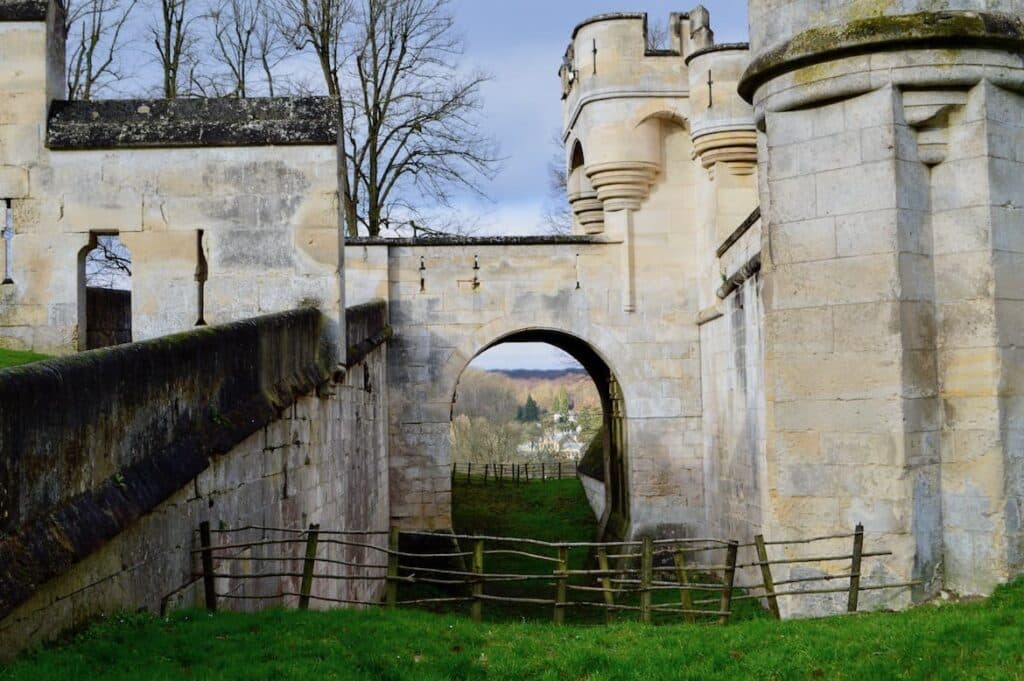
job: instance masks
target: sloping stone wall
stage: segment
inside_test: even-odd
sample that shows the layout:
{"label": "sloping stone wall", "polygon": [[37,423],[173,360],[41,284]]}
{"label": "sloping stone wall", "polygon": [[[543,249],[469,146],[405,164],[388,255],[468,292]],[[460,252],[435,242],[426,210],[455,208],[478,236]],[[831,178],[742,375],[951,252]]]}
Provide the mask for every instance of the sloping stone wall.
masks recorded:
{"label": "sloping stone wall", "polygon": [[[101,614],[142,607],[152,611],[199,604],[193,578],[197,526],[206,519],[216,528],[253,526],[301,528],[315,522],[327,529],[386,530],[388,522],[386,440],[385,345],[371,348],[343,377],[333,377],[323,346],[323,320],[316,310],[303,310],[6,371],[0,381],[3,405],[0,480],[5,489],[0,556],[0,651],[7,656]],[[223,593],[266,596],[297,589],[286,580],[247,582],[225,579],[217,587]],[[321,582],[313,593],[333,599],[376,598],[377,585],[367,582]],[[385,330],[377,305],[350,314],[352,328],[378,338]],[[243,574],[242,561],[221,567],[226,574]],[[228,608],[250,601],[226,601]],[[350,346],[365,339],[350,336]]]}

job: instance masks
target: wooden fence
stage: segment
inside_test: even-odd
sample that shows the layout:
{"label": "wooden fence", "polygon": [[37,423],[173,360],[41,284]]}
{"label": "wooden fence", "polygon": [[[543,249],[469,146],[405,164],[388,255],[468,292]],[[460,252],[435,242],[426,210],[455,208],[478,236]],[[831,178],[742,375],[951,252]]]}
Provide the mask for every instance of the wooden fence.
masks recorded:
{"label": "wooden fence", "polygon": [[[747,543],[714,539],[645,539],[628,542],[546,542],[532,539],[409,532],[327,532],[312,524],[308,530],[261,528],[284,534],[286,538],[244,542],[229,539],[214,543],[213,534],[230,535],[233,530],[212,531],[208,522],[200,525],[200,548],[192,552],[199,558],[200,570],[194,577],[203,581],[206,607],[214,612],[222,600],[236,598],[255,600],[296,598],[299,609],[307,609],[312,601],[385,607],[468,606],[473,620],[482,621],[484,604],[550,608],[554,623],[564,623],[568,610],[603,610],[608,622],[614,613],[636,613],[645,624],[657,613],[688,622],[728,623],[737,601],[762,600],[774,617],[780,618],[779,598],[846,593],[846,611],[857,612],[861,592],[913,587],[918,582],[865,584],[862,575],[865,561],[891,555],[888,551],[866,551],[863,526],[848,534],[800,540],[770,542],[759,536]],[[312,590],[316,580],[362,580],[385,594],[382,601],[321,596]],[[224,578],[236,580],[298,580],[298,589],[253,596],[217,592],[217,581]],[[829,572],[817,567],[818,574],[775,581],[772,568],[847,563],[849,572]],[[401,550],[401,539],[450,539],[454,550],[432,553]],[[794,549],[850,539],[850,554],[793,556]],[[329,545],[358,549],[372,558],[365,562],[321,558],[319,549]],[[534,582],[540,594],[532,597],[494,594],[500,584]],[[489,569],[491,562],[510,556],[537,566],[535,570],[512,572]],[[402,585],[426,585],[446,590],[443,596],[399,598]],[[243,554],[253,568],[234,574],[219,573],[219,563],[238,560]],[[760,581],[737,588],[737,572],[745,568],[759,568]],[[746,563],[739,560],[741,549],[753,552],[757,559]],[[838,580],[846,583],[840,587],[817,588],[816,583],[829,584]],[[770,558],[769,551],[785,551],[784,557]],[[572,557],[583,568],[571,569]],[[344,568],[323,572],[325,565]],[[255,547],[269,555],[256,556]]]}
{"label": "wooden fence", "polygon": [[451,469],[452,481],[463,480],[469,483],[527,483],[576,478],[578,467],[576,463],[570,462],[535,463],[468,463],[453,463]]}

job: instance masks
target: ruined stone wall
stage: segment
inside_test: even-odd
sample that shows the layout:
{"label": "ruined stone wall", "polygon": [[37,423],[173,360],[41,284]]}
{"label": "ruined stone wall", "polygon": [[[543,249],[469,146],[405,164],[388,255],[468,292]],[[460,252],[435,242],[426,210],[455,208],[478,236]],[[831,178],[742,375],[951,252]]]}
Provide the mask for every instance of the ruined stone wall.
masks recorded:
{"label": "ruined stone wall", "polygon": [[42,13],[17,14],[7,2],[0,9],[0,200],[11,202],[14,233],[9,260],[10,284],[3,284],[0,311],[0,344],[6,347],[62,354],[85,348],[84,322],[86,315],[83,258],[96,234],[118,233],[132,255],[133,327],[135,341],[190,329],[200,322],[221,323],[316,303],[333,319],[339,318],[340,292],[337,274],[337,175],[335,111],[327,98],[63,102],[63,38],[59,21]]}
{"label": "ruined stone wall", "polygon": [[[367,346],[343,378],[333,379],[323,361],[323,322],[318,312],[310,310],[52,361],[3,373],[0,385],[20,392],[32,412],[34,392],[49,393],[50,406],[34,420],[4,411],[4,529],[0,537],[0,606],[0,649],[7,656],[98,615],[143,607],[151,611],[201,605],[202,588],[193,583],[198,523],[209,520],[214,528],[251,526],[301,528],[317,522],[325,529],[386,530],[388,525],[387,462],[386,345]],[[249,581],[218,579],[220,593],[255,596],[297,591],[296,579]],[[314,595],[354,600],[379,597],[380,584],[360,581],[316,583]],[[355,347],[385,331],[378,305],[352,314],[350,344]],[[376,563],[380,555],[325,546],[323,556]],[[222,563],[219,572],[246,575],[254,564],[241,560]],[[235,539],[281,538],[279,533],[254,531]],[[75,385],[96,382],[95,395],[87,399]],[[222,608],[257,607],[253,602],[226,600]],[[298,556],[284,571],[298,570]],[[270,599],[263,606],[292,602]],[[52,385],[70,388],[53,394]],[[132,365],[142,372],[130,379]]]}

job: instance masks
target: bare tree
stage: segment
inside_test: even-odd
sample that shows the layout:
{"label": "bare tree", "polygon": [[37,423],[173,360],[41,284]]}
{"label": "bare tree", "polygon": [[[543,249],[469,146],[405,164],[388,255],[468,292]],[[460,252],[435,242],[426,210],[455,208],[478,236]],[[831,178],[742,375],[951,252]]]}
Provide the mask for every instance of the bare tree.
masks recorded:
{"label": "bare tree", "polygon": [[476,117],[481,107],[480,90],[489,77],[479,72],[462,75],[458,61],[463,52],[462,38],[455,33],[449,0],[364,0],[356,19],[354,46],[355,88],[346,102],[352,113],[352,123],[346,130],[353,155],[351,186],[360,224],[373,236],[385,228],[397,229],[428,219],[423,210],[424,198],[448,207],[456,190],[480,193],[479,179],[494,176],[499,161],[494,142],[480,133]]}
{"label": "bare tree", "polygon": [[309,49],[317,56],[328,94],[341,96],[345,148],[352,150],[347,170],[348,182],[346,221],[349,234],[357,235],[360,228],[374,237],[386,229],[415,229],[419,232],[439,231],[427,204],[449,206],[455,190],[480,193],[478,181],[493,176],[498,162],[495,143],[480,133],[474,115],[480,110],[479,90],[488,77],[477,72],[464,77],[458,68],[463,42],[455,33],[448,0],[281,0],[280,23],[297,49]]}
{"label": "bare tree", "polygon": [[670,29],[668,21],[657,21],[653,23],[648,23],[646,36],[647,40],[647,50],[652,51],[657,51],[664,50],[669,48]]}
{"label": "bare tree", "polygon": [[224,84],[224,88],[230,95],[244,98],[252,95],[253,86],[250,74],[254,69],[262,71],[269,94],[273,97],[275,69],[287,55],[288,45],[278,28],[276,20],[271,14],[272,1],[268,0],[219,0],[209,13],[214,48],[211,58],[220,69],[217,75]]}
{"label": "bare tree", "polygon": [[340,96],[340,71],[345,26],[352,16],[353,0],[279,0],[277,23],[281,31],[297,50],[312,50],[319,62],[328,96]]}
{"label": "bare tree", "polygon": [[97,90],[101,90],[125,77],[120,51],[123,46],[124,30],[139,0],[67,0],[65,26],[68,39],[67,88],[69,99],[90,100]]}
{"label": "bare tree", "polygon": [[279,25],[272,1],[260,0],[259,15],[254,35],[254,48],[255,59],[263,74],[268,95],[273,98],[276,94],[275,89],[275,83],[277,76],[276,70],[290,53],[290,46],[288,40],[279,29]]}
{"label": "bare tree", "polygon": [[548,189],[542,221],[542,226],[545,232],[551,235],[564,235],[572,233],[573,223],[573,213],[567,197],[568,176],[565,165],[563,144],[557,132],[551,140],[556,149],[549,160],[547,168],[548,182]]}
{"label": "bare tree", "polygon": [[193,27],[198,17],[189,10],[190,0],[157,0],[155,15],[149,25],[148,31],[156,51],[158,62],[162,68],[163,84],[163,96],[168,99],[174,99],[189,92],[193,83],[198,82],[197,72],[198,62],[194,53],[198,39]]}
{"label": "bare tree", "polygon": [[96,238],[95,247],[86,255],[86,282],[89,287],[116,289],[124,289],[129,287],[132,273],[132,264],[131,253],[116,235],[101,235]]}

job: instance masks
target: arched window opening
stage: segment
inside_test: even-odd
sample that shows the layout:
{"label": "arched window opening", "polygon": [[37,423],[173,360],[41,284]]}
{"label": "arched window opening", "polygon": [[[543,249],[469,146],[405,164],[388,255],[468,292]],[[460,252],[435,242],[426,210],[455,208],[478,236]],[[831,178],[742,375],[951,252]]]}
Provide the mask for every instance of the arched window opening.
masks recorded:
{"label": "arched window opening", "polygon": [[80,321],[84,328],[82,348],[88,350],[129,343],[132,339],[132,313],[131,298],[132,258],[131,253],[116,233],[93,234],[89,245],[84,249],[80,263],[80,301],[84,301],[84,310],[80,303]]}
{"label": "arched window opening", "polygon": [[576,141],[573,148],[570,164],[570,173],[585,165],[585,159],[583,149],[580,142]]}

